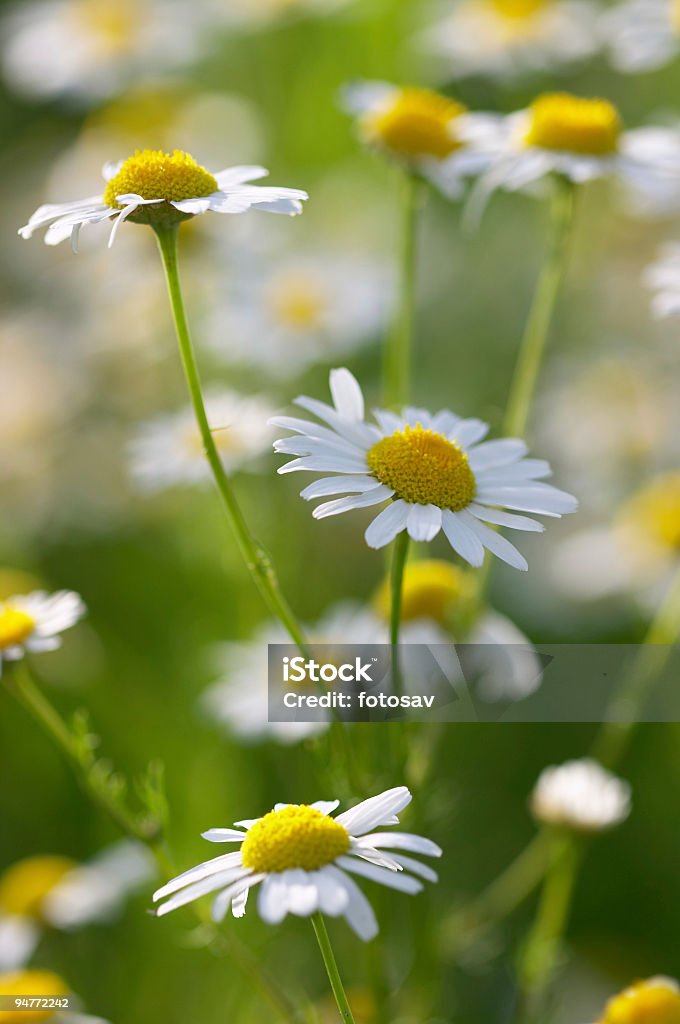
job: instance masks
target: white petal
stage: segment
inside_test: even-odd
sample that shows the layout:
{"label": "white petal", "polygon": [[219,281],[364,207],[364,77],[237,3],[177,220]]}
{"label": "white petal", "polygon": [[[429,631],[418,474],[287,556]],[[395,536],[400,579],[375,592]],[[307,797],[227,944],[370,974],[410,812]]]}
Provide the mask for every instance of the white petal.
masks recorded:
{"label": "white petal", "polygon": [[456,442],[464,448],[473,445],[482,439],[489,431],[489,425],[478,419],[467,419],[459,422],[454,428],[450,436],[451,440]]}
{"label": "white petal", "polygon": [[410,894],[415,894],[423,890],[423,886],[421,882],[402,872],[396,872],[343,855],[337,858],[336,864],[345,870],[395,890]]}
{"label": "white petal", "polygon": [[458,513],[454,513],[449,510],[444,510],[442,514],[442,528],[449,542],[456,553],[475,568],[482,565],[484,558],[484,548],[480,540],[460,517]]}
{"label": "white petal", "polygon": [[213,921],[218,923],[223,920],[232,902],[237,903],[234,912],[234,916],[242,916],[245,912],[245,906],[249,889],[264,879],[264,874],[255,874],[235,882],[222,892],[218,894],[213,903],[211,914]]}
{"label": "white petal", "polygon": [[414,858],[409,857],[405,855],[395,855],[395,859],[403,868],[408,870],[429,882],[434,883],[438,882],[438,876],[436,872],[431,869],[428,865],[423,864]]}
{"label": "white petal", "polygon": [[208,894],[233,883],[251,873],[250,869],[242,867],[235,867],[211,876],[184,888],[158,907],[156,911],[156,916],[162,916],[197,899],[202,896]]}
{"label": "white petal", "polygon": [[280,923],[285,917],[287,912],[287,890],[281,874],[267,875],[264,880],[259,893],[258,902],[258,911],[263,920],[267,923],[272,924]]}
{"label": "white petal", "polygon": [[365,533],[365,540],[369,547],[377,549],[387,545],[406,527],[409,511],[409,505],[400,499],[391,504],[378,515],[369,526]]}
{"label": "white petal", "polygon": [[506,438],[487,442],[475,447],[469,452],[469,458],[470,466],[476,473],[482,470],[505,465],[516,462],[525,456],[528,450],[525,442],[518,439]]}
{"label": "white petal", "polygon": [[220,189],[225,190],[234,185],[239,185],[266,177],[268,176],[269,172],[266,168],[258,165],[239,165],[222,170],[214,175]]}
{"label": "white petal", "polygon": [[395,832],[388,832],[384,833],[374,833],[364,836],[362,841],[375,847],[413,852],[429,856],[438,857],[442,856],[442,850],[437,844],[426,838],[415,834]]}
{"label": "white petal", "polygon": [[372,489],[365,493],[334,500],[318,506],[313,512],[313,518],[319,519],[343,513],[358,508],[370,507],[390,499],[394,492],[384,485]]}
{"label": "white petal", "polygon": [[528,517],[510,514],[501,510],[486,507],[472,503],[467,508],[475,517],[489,523],[527,532],[544,532],[545,528],[543,524]]}
{"label": "white petal", "polygon": [[293,472],[305,471],[331,473],[348,473],[352,475],[366,473],[368,469],[365,459],[329,455],[325,456],[307,456],[295,459],[278,469],[280,476]]}
{"label": "white petal", "polygon": [[240,850],[232,853],[226,854],[192,868],[180,874],[164,885],[154,893],[152,899],[156,901],[181,889],[192,883],[221,872],[226,869],[242,865]]}
{"label": "white petal", "polygon": [[339,824],[343,825],[352,836],[359,836],[380,825],[393,822],[395,816],[411,802],[412,796],[406,787],[402,786],[393,788],[375,796],[367,799],[339,815],[335,819]]}
{"label": "white petal", "polygon": [[348,900],[344,915],[349,925],[362,941],[369,941],[377,935],[378,927],[374,912],[369,902],[353,879],[332,865],[330,865],[323,870],[326,875],[332,875],[335,879],[347,892]]}
{"label": "white petal", "polygon": [[0,914],[0,972],[16,971],[25,966],[30,959],[40,939],[40,930],[36,923],[29,918],[21,916]]}
{"label": "white petal", "polygon": [[339,872],[331,870],[327,866],[316,872],[316,882],[318,891],[319,909],[322,913],[332,917],[336,917],[345,912],[349,902],[349,891],[338,879]]}
{"label": "white petal", "polygon": [[364,402],[362,390],[353,374],[347,368],[340,368],[330,371],[330,388],[335,407],[339,414],[350,421],[363,421],[364,415]]}
{"label": "white petal", "polygon": [[214,843],[235,842],[242,842],[246,837],[245,832],[224,828],[214,828],[202,833],[202,838]]}
{"label": "white petal", "polygon": [[382,486],[374,477],[368,476],[346,476],[323,478],[309,485],[300,494],[306,500],[311,500],[321,497],[338,494],[357,493],[368,492]]}
{"label": "white petal", "polygon": [[579,503],[575,497],[552,486],[538,483],[527,486],[479,488],[475,496],[476,501],[484,505],[489,504],[527,512],[558,517],[576,511]]}
{"label": "white petal", "polygon": [[319,890],[317,882],[317,872],[309,872],[299,869],[283,872],[282,879],[286,887],[288,911],[296,916],[307,917],[319,910]]}
{"label": "white petal", "polygon": [[442,521],[442,510],[436,505],[419,505],[410,505],[407,521],[407,529],[410,536],[415,542],[429,542],[440,532]]}
{"label": "white petal", "polygon": [[332,801],[316,801],[310,805],[313,809],[318,810],[325,815],[329,815],[336,810],[340,803],[339,799]]}
{"label": "white petal", "polygon": [[486,548],[503,561],[515,568],[525,572],[528,568],[528,564],[526,560],[512,543],[500,534],[481,523],[466,509],[458,514],[465,520],[466,524],[476,535]]}

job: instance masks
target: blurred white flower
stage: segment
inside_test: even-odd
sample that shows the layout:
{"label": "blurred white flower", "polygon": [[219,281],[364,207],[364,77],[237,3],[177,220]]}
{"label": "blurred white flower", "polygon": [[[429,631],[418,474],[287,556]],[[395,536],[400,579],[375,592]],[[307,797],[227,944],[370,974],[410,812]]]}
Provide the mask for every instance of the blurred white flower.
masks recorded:
{"label": "blurred white flower", "polygon": [[138,843],[124,840],[103,850],[88,862],[80,864],[66,857],[42,855],[30,857],[14,863],[0,875],[0,971],[14,970],[26,964],[31,957],[45,928],[73,931],[95,922],[108,922],[118,914],[127,898],[155,876],[154,862],[148,851]]}
{"label": "blurred white flower", "polygon": [[676,0],[624,0],[601,14],[598,29],[602,42],[609,50],[612,63],[618,71],[634,73],[649,71],[660,67],[674,59],[680,50],[680,7]]}
{"label": "blurred white flower", "polygon": [[364,536],[369,547],[382,549],[404,530],[416,542],[431,542],[441,530],[458,556],[473,566],[481,565],[487,550],[517,569],[527,570],[526,560],[512,544],[485,523],[531,532],[543,532],[543,526],[531,518],[512,514],[504,509],[557,517],[577,510],[576,498],[541,481],[552,472],[545,461],[526,458],[527,446],[519,439],[504,439],[479,444],[488,432],[488,425],[477,419],[464,419],[446,410],[433,415],[423,409],[407,407],[401,416],[387,411],[375,411],[376,425],[365,420],[364,398],[358,382],[347,369],[332,370],[329,380],[334,406],[301,395],[295,402],[327,424],[323,425],[287,416],[275,417],[273,423],[298,435],[275,442],[275,451],[295,458],[278,470],[280,474],[301,471],[333,473],[308,486],[300,493],[307,500],[341,494],[351,495],[318,505],[312,515],[317,519],[390,502],[370,524]]}
{"label": "blurred white flower", "polygon": [[121,223],[128,219],[135,223],[163,225],[176,224],[191,217],[209,212],[236,214],[257,208],[270,213],[293,215],[300,214],[307,193],[296,189],[251,185],[252,181],[266,176],[268,172],[263,167],[251,166],[233,167],[213,174],[198,164],[189,154],[176,150],[172,153],[145,149],[117,164],[107,164],[103,170],[106,187],[103,194],[74,202],[42,205],[18,232],[28,240],[36,230],[46,228],[45,243],[54,246],[69,237],[75,252],[81,227],[115,218],[109,241],[111,247]]}
{"label": "blurred white flower", "polygon": [[507,76],[524,72],[553,70],[558,64],[570,63],[594,53],[598,46],[595,30],[597,7],[586,0],[459,0],[447,5],[448,13],[425,32],[423,43],[429,51],[446,59],[447,75],[455,77],[476,74]]}
{"label": "blurred white flower", "polygon": [[61,646],[60,634],[77,623],[85,613],[85,607],[79,595],[71,591],[61,591],[50,594],[44,591],[35,591],[28,594],[15,595],[0,602],[0,673],[3,661],[14,661],[22,659],[25,654],[38,653],[54,650]]}
{"label": "blurred white flower", "polygon": [[318,911],[331,917],[343,916],[360,939],[367,942],[378,934],[378,926],[371,906],[351,876],[357,875],[403,893],[416,894],[424,888],[420,879],[437,882],[434,871],[407,854],[414,853],[432,857],[441,857],[441,849],[432,841],[410,833],[373,832],[377,828],[399,824],[398,815],[413,799],[407,788],[400,786],[364,801],[333,818],[340,801],[320,801],[311,805],[278,804],[264,817],[236,822],[237,829],[213,828],[202,836],[213,843],[240,843],[240,850],[201,864],[180,875],[154,893],[154,901],[163,900],[156,912],[160,917],[207,894],[215,894],[212,912],[214,921],[222,921],[231,907],[234,917],[244,916],[249,889],[259,884],[258,913],[268,924],[278,924],[289,914],[307,918]]}
{"label": "blurred white flower", "polygon": [[[130,472],[134,482],[141,491],[156,491],[175,486],[207,483],[212,479],[192,407],[188,407],[178,412],[160,415],[141,425],[136,436],[129,445]],[[257,469],[257,460],[271,446],[272,428],[267,424],[274,407],[261,395],[245,395],[229,390],[211,388],[205,394],[206,411],[215,442],[227,472]]]}
{"label": "blurred white flower", "polygon": [[652,292],[652,310],[655,317],[662,318],[680,315],[680,243],[669,243],[662,248],[656,261],[645,270],[644,281]]}
{"label": "blurred white flower", "polygon": [[459,120],[467,109],[456,100],[428,89],[413,87],[400,87],[383,81],[357,81],[345,87],[342,98],[344,108],[356,118],[360,138],[367,144],[412,172],[427,179],[449,198],[457,198],[462,194],[467,179],[482,172],[488,165],[488,157],[481,140],[475,140],[475,147],[469,146],[458,131]]}
{"label": "blurred white flower", "polygon": [[531,797],[531,808],[536,819],[545,824],[587,832],[598,832],[614,827],[622,822],[629,816],[631,808],[631,792],[629,784],[606,770],[593,760],[582,759],[547,768],[541,773]]}
{"label": "blurred white flower", "polygon": [[[3,1002],[7,999],[20,996],[48,999],[64,999],[71,1008],[77,1001],[70,987],[61,977],[50,971],[42,969],[14,970],[2,971],[0,968],[0,996]],[[21,1024],[28,1020],[58,1019],[61,1024],[109,1024],[101,1018],[79,1012],[70,1008],[62,1010],[30,1010],[23,1006],[17,1009],[6,1009],[2,1011],[2,1020],[7,1024]]]}
{"label": "blurred white flower", "polygon": [[88,105],[118,91],[127,84],[183,65],[195,56],[203,22],[200,4],[187,5],[178,0],[41,0],[35,3],[21,5],[5,18],[2,62],[5,76],[11,87],[21,94],[42,99],[66,94]]}

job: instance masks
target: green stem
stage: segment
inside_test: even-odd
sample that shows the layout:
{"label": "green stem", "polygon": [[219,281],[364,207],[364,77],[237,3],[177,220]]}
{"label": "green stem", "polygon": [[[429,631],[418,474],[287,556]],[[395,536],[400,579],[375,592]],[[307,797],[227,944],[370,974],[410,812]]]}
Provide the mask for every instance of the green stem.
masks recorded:
{"label": "green stem", "polygon": [[417,226],[422,184],[416,176],[408,173],[403,178],[401,202],[402,217],[398,284],[399,292],[396,316],[384,350],[384,401],[387,406],[398,408],[404,405],[408,399],[409,384],[411,372],[413,327],[415,306],[416,276]]}
{"label": "green stem", "polygon": [[391,576],[391,600],[390,633],[392,673],[392,690],[399,697],[403,691],[403,682],[401,670],[399,643],[401,620],[403,588],[404,573],[409,549],[409,535],[405,529],[396,538],[394,543]]}
{"label": "green stem", "polygon": [[511,386],[504,424],[504,435],[515,437],[525,437],[537,383],[546,348],[556,303],[565,274],[569,241],[574,209],[574,186],[564,178],[555,178],[551,215],[551,231],[548,252],[539,279],[530,310]]}
{"label": "green stem", "polygon": [[251,534],[219,455],[206,413],[199,374],[185,310],[178,268],[177,249],[177,227],[155,227],[166,278],[174,322],[186,379],[205,454],[243,558],[254,581],[272,612],[284,626],[294,643],[305,657],[310,656],[300,624],[282,593],[275,570],[269,556]]}
{"label": "green stem", "polygon": [[354,1024],[354,1019],[339,972],[328,934],[324,918],[321,913],[318,912],[312,916],[312,922],[331,986],[343,1024]]}

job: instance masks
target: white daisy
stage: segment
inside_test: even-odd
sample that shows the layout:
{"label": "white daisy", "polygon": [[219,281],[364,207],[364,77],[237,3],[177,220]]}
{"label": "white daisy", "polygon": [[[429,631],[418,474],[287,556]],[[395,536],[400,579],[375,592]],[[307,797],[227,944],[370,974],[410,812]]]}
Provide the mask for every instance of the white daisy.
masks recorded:
{"label": "white daisy", "polygon": [[456,77],[475,74],[502,76],[537,70],[553,70],[557,64],[570,63],[590,55],[598,46],[595,29],[597,7],[585,0],[459,0],[446,16],[425,32],[424,45],[432,52],[446,59],[449,75]]}
{"label": "white daisy", "polygon": [[680,243],[669,243],[662,248],[656,261],[647,268],[644,277],[645,282],[653,294],[652,301],[652,310],[655,317],[662,318],[680,315]]}
{"label": "white daisy", "polygon": [[625,131],[616,107],[606,99],[578,97],[568,93],[547,93],[539,96],[528,108],[506,116],[491,114],[469,114],[460,119],[459,132],[472,146],[479,145],[486,154],[493,150],[493,158],[484,182],[486,189],[501,187],[511,190],[523,189],[551,174],[558,174],[575,183],[614,176],[634,191],[650,191],[658,184],[680,179],[680,132],[662,127],[646,127]]}
{"label": "white daisy", "polygon": [[[205,455],[193,410],[187,407],[179,412],[161,415],[142,425],[129,447],[131,476],[140,490],[155,491],[178,485],[211,482],[212,476]],[[254,461],[266,451],[271,443],[272,430],[267,421],[273,410],[269,402],[261,396],[242,395],[233,391],[212,389],[205,393],[206,408],[214,439],[226,470],[230,473],[240,469],[252,469]]]}
{"label": "white daisy", "polygon": [[147,850],[139,844],[125,840],[103,850],[88,862],[80,864],[66,857],[41,855],[15,862],[0,875],[0,970],[14,970],[26,964],[34,952],[45,926],[70,932],[93,922],[107,922],[115,918],[126,898],[155,876],[153,860]]}
{"label": "white daisy", "polygon": [[478,174],[488,166],[488,157],[479,139],[472,148],[458,132],[459,119],[466,113],[466,108],[454,99],[428,89],[398,86],[382,81],[358,81],[344,88],[342,100],[345,109],[357,118],[359,134],[363,141],[412,172],[427,179],[451,199],[462,195],[466,178]]}
{"label": "white daisy", "polygon": [[265,168],[254,166],[231,167],[214,175],[201,166],[189,155],[177,149],[172,154],[147,149],[139,151],[123,162],[104,166],[103,175],[107,184],[103,194],[75,202],[45,205],[39,208],[18,232],[24,238],[30,238],[37,229],[46,228],[45,243],[55,245],[69,237],[75,250],[82,225],[98,223],[115,218],[108,245],[112,245],[120,225],[128,219],[136,223],[167,226],[209,211],[228,214],[242,213],[250,209],[288,215],[299,214],[307,194],[301,190],[248,184],[267,175]]}
{"label": "white daisy", "polygon": [[379,930],[372,907],[351,876],[356,875],[411,895],[422,891],[422,880],[437,882],[436,874],[409,854],[414,853],[434,857],[441,857],[441,849],[432,841],[411,833],[372,831],[399,823],[398,815],[413,799],[407,787],[397,787],[364,801],[335,817],[331,817],[340,801],[319,801],[311,805],[278,804],[262,818],[236,822],[237,829],[214,828],[202,835],[211,842],[240,844],[240,850],[198,865],[175,878],[155,892],[154,901],[163,900],[156,912],[160,916],[208,894],[216,894],[212,910],[213,920],[222,921],[230,908],[236,918],[244,915],[249,890],[259,884],[258,913],[269,924],[279,924],[289,913],[305,918],[319,911],[331,917],[343,916],[361,940],[370,941]]}
{"label": "white daisy", "polygon": [[61,591],[51,594],[44,591],[35,591],[28,594],[17,595],[0,602],[0,673],[3,660],[14,661],[21,659],[27,653],[38,653],[59,649],[61,642],[59,634],[77,623],[85,613],[85,607],[79,595],[70,591]]}
{"label": "white daisy", "polygon": [[600,37],[604,46],[608,48],[613,65],[619,71],[637,73],[653,70],[662,66],[675,58],[680,50],[680,6],[676,0],[625,0],[602,13],[598,27]]}
{"label": "white daisy", "polygon": [[300,435],[275,442],[275,451],[297,457],[279,469],[279,473],[303,471],[335,473],[312,484],[300,493],[307,501],[325,496],[349,494],[317,506],[313,514],[316,519],[390,502],[371,523],[364,536],[371,548],[385,547],[404,529],[414,541],[430,542],[442,529],[453,549],[474,567],[483,563],[485,548],[519,570],[528,568],[524,558],[510,542],[485,524],[541,533],[544,527],[533,519],[512,514],[504,509],[558,517],[576,510],[576,498],[541,481],[551,473],[545,461],[526,458],[527,445],[516,438],[480,443],[490,428],[478,419],[464,419],[446,410],[433,415],[423,409],[407,407],[402,416],[379,410],[375,412],[376,424],[364,420],[364,399],[359,384],[347,369],[332,370],[329,380],[334,406],[303,396],[296,403],[322,420],[326,426],[291,417],[276,417],[273,422]]}
{"label": "white daisy", "polygon": [[547,768],[541,773],[531,797],[531,809],[537,820],[549,825],[565,827],[584,832],[597,832],[611,828],[621,823],[629,816],[631,809],[631,790],[629,784],[606,770],[595,761],[588,759],[582,759]]}
{"label": "white daisy", "polygon": [[44,969],[19,970],[0,971],[0,997],[3,1001],[20,996],[46,999],[50,998],[67,1000],[69,1006],[69,1010],[33,1010],[23,1007],[16,1010],[8,1009],[2,1010],[2,1020],[8,1024],[21,1024],[26,1020],[37,1020],[58,1019],[61,1024],[109,1024],[101,1018],[82,1013],[70,1008],[79,1001],[73,996],[71,988],[64,979],[52,972]]}

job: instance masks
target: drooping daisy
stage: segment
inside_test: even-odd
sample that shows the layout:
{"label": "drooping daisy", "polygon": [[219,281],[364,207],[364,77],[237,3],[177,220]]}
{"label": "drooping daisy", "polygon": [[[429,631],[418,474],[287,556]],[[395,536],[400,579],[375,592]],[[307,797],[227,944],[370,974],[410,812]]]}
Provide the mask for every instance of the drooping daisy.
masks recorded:
{"label": "drooping daisy", "polygon": [[[178,412],[158,416],[140,427],[137,437],[130,443],[130,469],[133,480],[141,490],[154,491],[178,485],[209,482],[212,478],[192,408],[187,408]],[[257,468],[255,460],[266,452],[271,442],[271,428],[266,423],[273,410],[269,402],[261,396],[245,396],[229,390],[213,390],[206,393],[206,408],[216,444],[226,470],[231,473],[237,470]]]}
{"label": "drooping daisy", "polygon": [[631,809],[631,790],[628,783],[604,769],[594,760],[582,759],[547,768],[541,774],[531,796],[531,809],[537,820],[553,826],[564,827],[583,832],[597,832],[607,830],[621,823],[629,816]]}
{"label": "drooping daisy", "polygon": [[646,980],[639,981],[612,998],[595,1024],[652,1024],[680,1024],[680,987],[674,979],[663,976],[656,976]]}
{"label": "drooping daisy", "polygon": [[269,173],[263,167],[243,166],[229,168],[214,175],[196,162],[189,154],[176,149],[172,154],[145,149],[117,164],[106,165],[103,171],[106,187],[102,195],[74,202],[41,206],[18,232],[24,238],[30,238],[37,229],[46,228],[45,243],[53,246],[69,237],[75,250],[82,225],[115,219],[109,241],[111,245],[120,226],[127,219],[140,224],[168,226],[210,211],[227,214],[242,213],[250,209],[260,209],[266,212],[290,215],[300,214],[307,193],[300,190],[249,184]]}
{"label": "drooping daisy", "polygon": [[244,915],[249,890],[259,884],[258,913],[268,924],[279,924],[288,913],[305,918],[319,911],[331,917],[343,916],[361,940],[369,941],[378,933],[378,925],[370,904],[351,876],[356,875],[404,893],[415,894],[424,888],[420,879],[437,882],[436,874],[409,854],[414,853],[432,857],[441,857],[441,849],[430,840],[411,833],[372,831],[399,823],[398,815],[413,799],[407,788],[397,787],[364,801],[333,818],[340,801],[319,801],[311,805],[278,804],[264,817],[235,823],[237,828],[214,828],[202,835],[210,842],[240,844],[239,850],[198,865],[173,879],[154,894],[154,901],[162,901],[156,912],[159,917],[207,894],[215,894],[212,911],[214,921],[222,921],[230,908],[236,918]]}
{"label": "drooping daisy", "polygon": [[632,73],[646,72],[661,67],[676,57],[680,51],[680,6],[676,0],[624,0],[618,4],[602,13],[598,27],[600,37],[604,46],[608,48],[612,63],[617,70]]}
{"label": "drooping daisy", "polygon": [[680,178],[680,132],[662,127],[646,127],[625,131],[617,108],[608,100],[600,98],[585,98],[566,93],[547,93],[541,95],[527,108],[506,116],[490,114],[470,114],[461,119],[459,131],[473,145],[480,145],[486,153],[493,149],[494,155],[485,182],[488,188],[522,189],[552,174],[557,174],[575,183],[613,176],[623,181],[629,188],[643,192],[653,189],[656,183]]}
{"label": "drooping daisy", "polygon": [[486,549],[516,568],[526,570],[527,562],[514,546],[485,523],[531,532],[542,532],[543,527],[533,519],[509,513],[506,509],[556,517],[576,510],[576,498],[540,481],[551,474],[547,462],[526,458],[527,448],[522,440],[506,439],[481,443],[489,427],[477,419],[464,419],[444,410],[434,415],[423,409],[407,407],[402,416],[379,410],[375,412],[376,424],[364,420],[364,398],[358,382],[347,369],[332,370],[329,380],[334,406],[302,395],[295,402],[322,420],[325,425],[286,416],[274,418],[274,424],[300,434],[275,442],[275,451],[296,457],[278,472],[308,471],[334,474],[309,485],[300,493],[307,500],[333,495],[351,495],[318,505],[313,514],[316,519],[390,502],[371,523],[364,536],[370,548],[383,548],[405,529],[414,541],[430,542],[442,529],[453,549],[474,567],[482,564]]}
{"label": "drooping daisy", "polygon": [[59,975],[47,970],[42,969],[0,972],[0,997],[31,996],[35,998],[66,1000],[70,1009],[27,1009],[23,1007],[15,1009],[3,1009],[0,1013],[0,1019],[6,1024],[31,1024],[51,1020],[57,1021],[61,1024],[108,1024],[103,1019],[79,1012],[71,1008],[75,1001],[70,987]]}
{"label": "drooping daisy", "polygon": [[16,595],[0,602],[0,673],[3,660],[14,661],[23,658],[26,653],[39,653],[56,649],[62,645],[59,634],[77,623],[85,613],[85,607],[79,595],[70,591],[61,591],[50,594],[44,591],[35,591],[28,594]]}
{"label": "drooping daisy", "polygon": [[647,268],[645,275],[645,282],[653,294],[652,301],[652,310],[655,317],[662,318],[680,315],[680,243],[669,243],[662,248],[656,261]]}
{"label": "drooping daisy", "polygon": [[364,142],[411,172],[428,180],[449,197],[456,198],[462,193],[466,179],[483,171],[488,166],[488,157],[481,139],[476,139],[474,147],[468,146],[466,140],[457,132],[459,119],[466,113],[466,108],[456,100],[428,89],[413,87],[401,87],[382,81],[354,82],[345,88],[342,99],[345,109],[357,118],[359,135]]}
{"label": "drooping daisy", "polygon": [[455,77],[476,74],[505,76],[528,71],[551,70],[558,64],[570,63],[590,55],[599,46],[595,31],[596,6],[584,0],[461,0],[454,4],[446,4],[451,12],[425,32],[424,45],[432,52],[446,58],[448,75]]}
{"label": "drooping daisy", "polygon": [[139,844],[123,840],[102,851],[88,862],[80,864],[67,857],[47,855],[33,856],[14,863],[0,875],[0,970],[14,970],[26,964],[36,947],[45,928],[72,931],[91,923],[109,921],[118,913],[126,898],[155,876],[153,862],[147,850]]}

